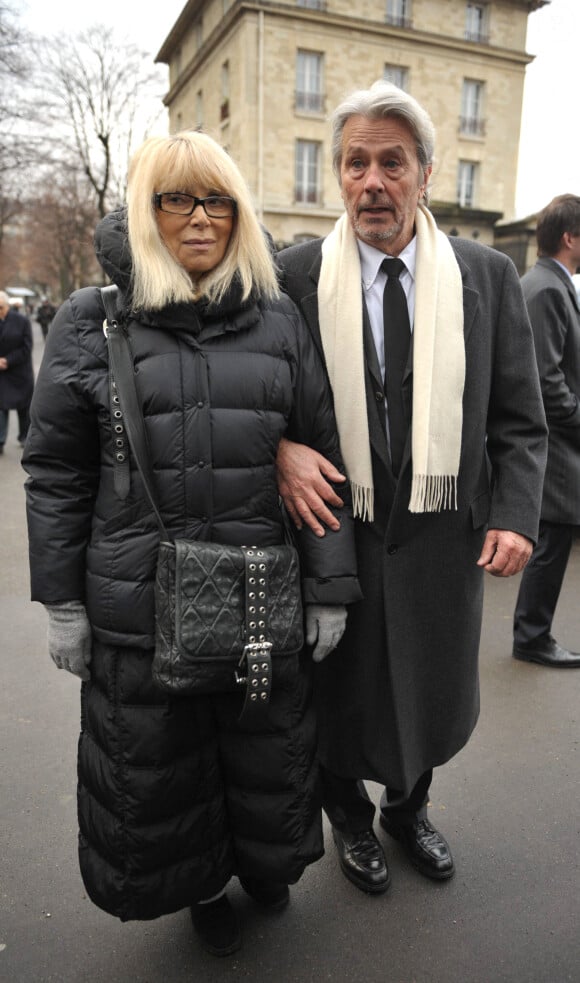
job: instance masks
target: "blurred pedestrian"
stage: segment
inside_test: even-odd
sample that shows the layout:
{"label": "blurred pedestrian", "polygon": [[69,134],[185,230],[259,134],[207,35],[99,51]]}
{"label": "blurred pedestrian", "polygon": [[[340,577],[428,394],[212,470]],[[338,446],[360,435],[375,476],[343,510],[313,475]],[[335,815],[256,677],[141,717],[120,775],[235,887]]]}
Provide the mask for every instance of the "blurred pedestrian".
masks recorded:
{"label": "blurred pedestrian", "polygon": [[580,526],[580,306],[572,277],[580,266],[580,197],[567,194],[554,198],[537,217],[538,261],[522,278],[522,286],[532,326],[544,405],[549,431],[547,463],[544,482],[539,538],[529,563],[523,573],[515,609],[513,657],[552,667],[580,667],[580,652],[572,652],[560,645],[551,634],[552,623],[568,561],[575,530]]}
{"label": "blurred pedestrian", "polygon": [[36,312],[36,319],[40,326],[44,340],[45,340],[51,323],[56,313],[56,307],[48,300],[46,296],[42,296],[40,304]]}
{"label": "blurred pedestrian", "polygon": [[18,443],[23,446],[28,432],[29,424],[29,409],[34,387],[34,375],[32,361],[32,332],[29,319],[14,308],[7,293],[0,290],[0,454],[2,454],[8,431],[9,413],[11,409],[17,410],[19,427],[18,434]]}

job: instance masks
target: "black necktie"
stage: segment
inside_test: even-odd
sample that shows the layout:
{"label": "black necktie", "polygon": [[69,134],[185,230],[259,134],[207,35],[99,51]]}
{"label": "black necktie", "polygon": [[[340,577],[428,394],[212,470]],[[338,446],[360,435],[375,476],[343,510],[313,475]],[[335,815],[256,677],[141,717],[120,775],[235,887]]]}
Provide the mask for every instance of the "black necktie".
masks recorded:
{"label": "black necktie", "polygon": [[381,267],[388,277],[383,296],[384,346],[385,358],[385,390],[387,402],[392,465],[395,476],[399,472],[407,430],[402,393],[402,383],[408,357],[410,338],[410,328],[406,296],[398,278],[406,268],[402,260],[390,257],[382,262]]}

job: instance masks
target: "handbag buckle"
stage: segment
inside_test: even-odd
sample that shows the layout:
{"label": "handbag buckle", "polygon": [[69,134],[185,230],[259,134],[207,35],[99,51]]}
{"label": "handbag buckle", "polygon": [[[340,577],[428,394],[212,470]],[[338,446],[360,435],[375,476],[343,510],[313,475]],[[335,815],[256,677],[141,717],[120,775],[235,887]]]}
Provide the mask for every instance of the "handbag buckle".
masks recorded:
{"label": "handbag buckle", "polygon": [[[267,641],[261,641],[257,642],[250,642],[245,645],[235,673],[235,678],[236,684],[244,685],[248,682],[247,667],[247,663],[248,655],[253,655],[254,657],[262,655],[269,660],[272,648],[272,643]],[[245,662],[246,675],[243,674],[242,666]]]}

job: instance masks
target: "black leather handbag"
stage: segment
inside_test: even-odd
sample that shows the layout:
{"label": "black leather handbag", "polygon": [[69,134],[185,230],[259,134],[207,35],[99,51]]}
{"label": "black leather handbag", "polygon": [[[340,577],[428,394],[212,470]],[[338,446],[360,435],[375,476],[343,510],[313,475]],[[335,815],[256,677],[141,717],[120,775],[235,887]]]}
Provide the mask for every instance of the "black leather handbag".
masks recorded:
{"label": "black leather handbag", "polygon": [[303,617],[299,561],[296,549],[291,545],[261,546],[233,546],[201,541],[170,540],[158,509],[148,453],[142,411],[135,386],[132,359],[127,334],[118,321],[116,309],[117,287],[101,288],[106,317],[104,324],[109,353],[114,426],[118,448],[126,436],[142,479],[147,498],[155,514],[161,533],[155,583],[155,649],[152,671],[156,685],[174,694],[227,692],[244,686],[245,696],[240,722],[259,721],[263,707],[268,705],[272,684],[273,660],[295,655],[303,648]]}

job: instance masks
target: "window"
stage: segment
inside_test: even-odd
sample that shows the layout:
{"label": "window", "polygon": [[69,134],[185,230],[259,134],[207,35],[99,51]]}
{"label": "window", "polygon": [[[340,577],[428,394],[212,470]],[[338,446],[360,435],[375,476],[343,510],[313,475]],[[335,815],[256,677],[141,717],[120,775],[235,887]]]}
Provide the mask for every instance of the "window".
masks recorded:
{"label": "window", "polygon": [[203,129],[203,94],[202,90],[198,90],[196,94],[195,101],[195,128],[199,130]]}
{"label": "window", "polygon": [[385,64],[384,68],[383,77],[385,80],[390,82],[403,90],[407,90],[408,82],[408,69],[405,67]]}
{"label": "window", "polygon": [[467,161],[460,161],[458,167],[457,198],[457,203],[462,207],[467,208],[471,208],[475,206],[476,192],[476,187],[479,165],[475,163]]}
{"label": "window", "polygon": [[296,202],[315,204],[319,202],[320,154],[320,142],[298,140],[296,144],[295,165],[295,198]]}
{"label": "window", "polygon": [[296,69],[296,92],[295,105],[298,110],[314,112],[321,112],[323,108],[322,79],[322,68],[323,56],[316,53],[298,50],[297,54]]}
{"label": "window", "polygon": [[392,25],[402,27],[407,27],[411,25],[411,0],[387,0],[386,17],[386,22]]}
{"label": "window", "polygon": [[325,8],[324,0],[297,0],[297,6],[305,8],[317,10],[321,10]]}
{"label": "window", "polygon": [[230,113],[230,78],[229,61],[227,61],[222,64],[221,75],[221,90],[220,113],[220,120],[223,121],[229,119]]}
{"label": "window", "polygon": [[463,81],[461,101],[460,134],[464,135],[477,136],[483,136],[485,131],[482,109],[483,105],[484,83],[467,79]]}
{"label": "window", "polygon": [[483,3],[467,3],[466,8],[465,35],[466,40],[476,42],[484,43],[488,41],[488,37],[486,33],[487,8],[487,4]]}

